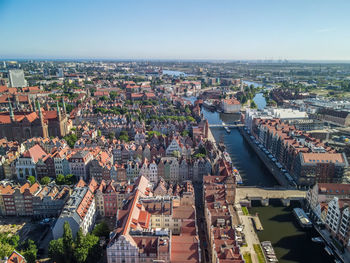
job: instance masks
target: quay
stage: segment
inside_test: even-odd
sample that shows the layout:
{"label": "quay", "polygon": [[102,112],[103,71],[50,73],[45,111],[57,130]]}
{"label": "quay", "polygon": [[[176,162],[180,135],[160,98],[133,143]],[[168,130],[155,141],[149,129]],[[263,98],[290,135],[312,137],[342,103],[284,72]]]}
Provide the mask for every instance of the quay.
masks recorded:
{"label": "quay", "polygon": [[239,129],[240,133],[244,136],[243,137],[249,144],[254,150],[259,158],[265,165],[270,172],[281,186],[290,188],[290,184],[284,174],[276,165],[273,161],[269,159],[267,155],[255,144],[244,129],[240,128]]}
{"label": "quay", "polygon": [[269,199],[281,199],[283,206],[289,206],[291,200],[301,201],[306,198],[306,191],[289,189],[285,188],[274,188],[252,187],[248,187],[242,186],[236,188],[236,203],[246,206],[251,207],[251,201],[260,201],[263,206],[269,206]]}

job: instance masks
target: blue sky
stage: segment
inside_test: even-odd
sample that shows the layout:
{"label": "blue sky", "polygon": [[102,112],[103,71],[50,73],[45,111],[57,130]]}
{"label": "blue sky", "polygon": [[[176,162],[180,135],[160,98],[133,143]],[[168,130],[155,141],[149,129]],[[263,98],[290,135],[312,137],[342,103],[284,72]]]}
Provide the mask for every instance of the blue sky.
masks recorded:
{"label": "blue sky", "polygon": [[350,60],[350,0],[214,0],[210,1],[202,0],[122,0],[97,0],[93,1],[85,0],[0,0],[0,58],[85,58],[140,59],[292,59],[319,60]]}

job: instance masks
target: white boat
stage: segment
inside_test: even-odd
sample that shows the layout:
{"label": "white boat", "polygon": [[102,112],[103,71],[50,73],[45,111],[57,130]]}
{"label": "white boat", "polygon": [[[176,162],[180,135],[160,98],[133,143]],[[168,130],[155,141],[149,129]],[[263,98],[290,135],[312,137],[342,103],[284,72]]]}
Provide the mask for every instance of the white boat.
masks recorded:
{"label": "white boat", "polygon": [[226,126],[224,126],[224,128],[228,134],[229,133],[231,132],[230,128],[229,128]]}
{"label": "white boat", "polygon": [[319,243],[323,243],[325,241],[320,237],[315,237],[311,239],[313,242]]}

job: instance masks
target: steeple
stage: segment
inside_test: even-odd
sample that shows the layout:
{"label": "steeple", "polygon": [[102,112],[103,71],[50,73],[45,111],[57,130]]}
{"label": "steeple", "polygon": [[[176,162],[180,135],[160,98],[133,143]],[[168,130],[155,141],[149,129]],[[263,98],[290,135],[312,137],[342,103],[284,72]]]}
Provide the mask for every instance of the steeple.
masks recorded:
{"label": "steeple", "polygon": [[57,106],[57,116],[59,120],[61,119],[61,115],[59,107],[59,105],[58,100],[56,104]]}
{"label": "steeple", "polygon": [[34,100],[33,103],[33,109],[35,113],[37,111],[36,104],[36,100]]}
{"label": "steeple", "polygon": [[13,123],[15,120],[14,114],[11,102],[8,96],[9,108],[10,118]]}
{"label": "steeple", "polygon": [[38,108],[39,112],[39,116],[42,123],[43,121],[43,116],[40,103],[38,100],[38,106],[39,110]]}
{"label": "steeple", "polygon": [[67,114],[66,109],[64,98],[65,97],[62,97],[62,101],[64,113],[66,115]]}

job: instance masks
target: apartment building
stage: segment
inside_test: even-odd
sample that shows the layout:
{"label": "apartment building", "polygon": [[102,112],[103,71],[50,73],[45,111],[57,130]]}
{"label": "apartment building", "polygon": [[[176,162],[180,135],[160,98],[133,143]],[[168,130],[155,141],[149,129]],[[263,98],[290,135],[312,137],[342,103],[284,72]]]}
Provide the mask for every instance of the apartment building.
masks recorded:
{"label": "apartment building", "polygon": [[63,234],[63,226],[65,222],[68,222],[72,230],[74,237],[80,228],[81,228],[84,234],[85,234],[91,231],[95,223],[96,213],[95,198],[90,185],[86,185],[86,183],[81,179],[77,184],[71,194],[55,224],[52,230],[53,235],[54,239],[60,238]]}
{"label": "apartment building", "polygon": [[[151,217],[157,215],[164,213],[162,224],[170,224],[170,218],[167,213],[175,209],[171,204],[171,197],[163,198],[165,197],[156,198],[152,197],[152,191],[150,191],[150,183],[145,177],[141,176],[136,182],[133,191],[122,209],[118,211],[118,216],[117,225],[110,242],[107,246],[107,260],[109,263],[116,262],[136,263],[143,262],[181,263],[200,262],[199,242],[195,222],[194,209],[191,213],[186,213],[187,221],[180,216],[181,211],[173,218],[178,220],[177,224],[181,225],[181,230],[179,235],[172,234],[171,228],[161,228],[159,222],[159,227],[154,228]],[[176,225],[174,219],[172,224]],[[154,220],[155,225],[158,221]],[[154,212],[153,216],[150,212]],[[169,222],[164,220],[169,219]]]}
{"label": "apartment building", "polygon": [[212,176],[204,176],[203,181],[203,188],[204,212],[209,240],[210,256],[211,262],[220,263],[229,262],[244,263],[243,257],[240,251],[240,247],[236,239],[236,234],[235,229],[232,228],[232,216],[228,208],[232,200],[230,200],[235,195],[231,193],[227,196],[227,192],[234,191],[231,187],[227,188],[227,181],[231,186],[231,181],[230,176]]}

